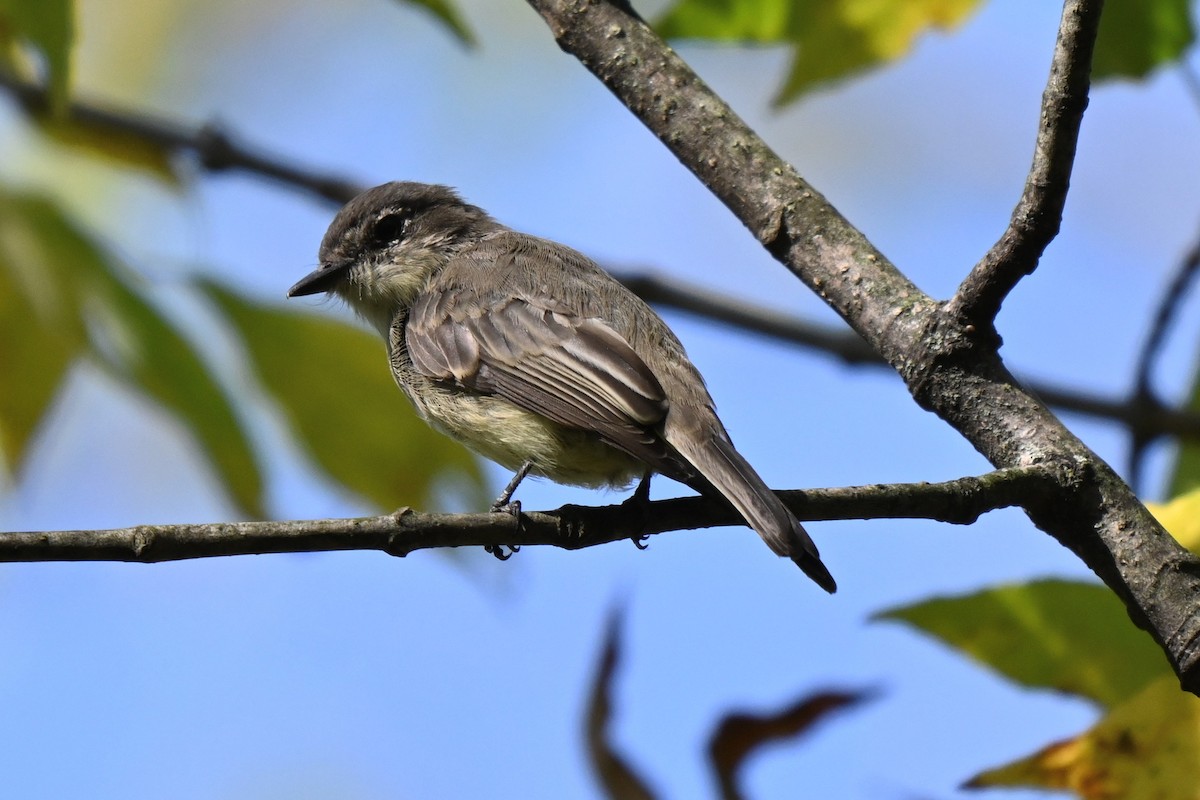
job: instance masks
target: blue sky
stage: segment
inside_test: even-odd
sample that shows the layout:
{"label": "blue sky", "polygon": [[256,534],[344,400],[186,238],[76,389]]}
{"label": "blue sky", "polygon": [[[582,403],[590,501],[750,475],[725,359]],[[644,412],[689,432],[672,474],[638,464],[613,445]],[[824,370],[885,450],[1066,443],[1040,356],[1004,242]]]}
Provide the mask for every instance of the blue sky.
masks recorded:
{"label": "blue sky", "polygon": [[[7,795],[25,798],[597,797],[580,738],[583,704],[610,607],[626,608],[626,658],[617,680],[616,742],[665,798],[712,796],[702,748],[718,716],[735,708],[769,710],[822,687],[877,688],[880,699],[829,724],[807,741],[770,748],[745,773],[751,797],[950,798],[970,774],[1084,729],[1096,716],[1086,704],[1014,688],[930,641],[867,617],[895,604],[1048,575],[1087,577],[1086,568],[1016,511],[1000,512],[967,529],[908,520],[810,525],[842,590],[828,598],[744,528],[657,536],[645,553],[623,543],[573,553],[528,547],[506,564],[479,553],[420,553],[400,561],[372,553],[265,556],[160,565],[7,565],[0,569],[0,770]],[[509,225],[565,242],[614,267],[647,268],[831,324],[837,319],[759,248],[751,236],[588,74],[560,50],[523,2],[463,4],[483,46],[467,52],[419,13],[384,1],[291,4],[245,21],[232,1],[193,11],[171,30],[158,82],[125,99],[189,121],[215,120],[271,151],[372,184],[398,178],[449,183]],[[1003,229],[1024,180],[1058,15],[1053,3],[991,3],[956,33],[924,37],[911,59],[775,113],[767,104],[788,63],[784,52],[681,45],[681,53],[806,177],[926,292],[945,297]],[[998,320],[1009,365],[1022,375],[1105,393],[1125,392],[1153,305],[1196,230],[1200,199],[1199,111],[1176,74],[1163,73],[1147,83],[1100,86],[1087,113],[1064,228],[1039,270],[1013,293]],[[893,374],[845,367],[822,356],[665,313],[707,379],[737,446],[775,487],[804,487],[944,479],[986,471],[989,465],[941,421],[917,408]],[[180,291],[179,276],[202,269],[271,300],[309,270],[332,209],[248,177],[198,175],[189,191],[174,194],[145,179],[114,181],[79,167],[102,187],[83,197],[3,108],[0,143],[32,158],[0,164],[3,179],[60,195],[150,279],[162,302],[225,349],[205,312]],[[0,528],[23,530],[229,519],[232,513],[190,443],[170,421],[86,368],[75,371],[22,481],[0,499]],[[254,411],[255,433],[269,448],[271,510],[281,518],[354,515],[365,510],[316,477],[265,405]],[[114,95],[83,67],[115,38],[116,15],[90,1],[82,5],[81,88],[96,98]],[[1192,377],[1194,307],[1158,375],[1169,396],[1178,397]],[[1128,446],[1119,428],[1071,417],[1067,424],[1120,469]],[[621,498],[527,481],[519,496],[528,509]],[[1156,451],[1151,476],[1161,482],[1170,454]],[[658,480],[655,496],[685,489]]]}

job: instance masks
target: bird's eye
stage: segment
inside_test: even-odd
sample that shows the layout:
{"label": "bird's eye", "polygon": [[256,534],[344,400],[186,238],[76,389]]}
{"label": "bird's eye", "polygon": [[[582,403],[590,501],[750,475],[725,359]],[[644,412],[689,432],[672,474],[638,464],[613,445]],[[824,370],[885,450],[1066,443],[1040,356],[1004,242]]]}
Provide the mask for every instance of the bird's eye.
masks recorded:
{"label": "bird's eye", "polygon": [[407,212],[401,211],[394,213],[390,213],[379,218],[373,227],[371,233],[373,239],[380,244],[390,244],[403,238],[411,218]]}

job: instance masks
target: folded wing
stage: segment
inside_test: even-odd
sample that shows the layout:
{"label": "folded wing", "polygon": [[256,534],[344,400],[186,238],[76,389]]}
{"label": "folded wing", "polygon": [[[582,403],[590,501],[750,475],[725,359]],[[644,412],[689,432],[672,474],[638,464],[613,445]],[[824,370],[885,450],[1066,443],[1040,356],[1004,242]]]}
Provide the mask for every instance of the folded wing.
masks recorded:
{"label": "folded wing", "polygon": [[488,307],[476,302],[463,302],[464,287],[428,293],[420,297],[410,313],[405,338],[414,367],[429,378],[451,382],[469,390],[499,397],[566,427],[592,431],[610,445],[646,463],[649,468],[690,484],[696,476],[695,470],[662,437],[659,431],[669,407],[665,392],[650,368],[619,333],[602,320],[539,307],[523,298],[510,297]]}

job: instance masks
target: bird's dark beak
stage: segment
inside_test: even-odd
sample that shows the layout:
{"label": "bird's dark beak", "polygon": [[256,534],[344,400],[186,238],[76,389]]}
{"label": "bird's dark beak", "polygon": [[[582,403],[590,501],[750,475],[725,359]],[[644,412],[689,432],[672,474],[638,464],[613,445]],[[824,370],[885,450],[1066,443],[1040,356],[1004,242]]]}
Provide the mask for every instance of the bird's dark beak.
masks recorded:
{"label": "bird's dark beak", "polygon": [[331,291],[344,279],[349,265],[325,264],[307,275],[291,287],[286,294],[290,298]]}

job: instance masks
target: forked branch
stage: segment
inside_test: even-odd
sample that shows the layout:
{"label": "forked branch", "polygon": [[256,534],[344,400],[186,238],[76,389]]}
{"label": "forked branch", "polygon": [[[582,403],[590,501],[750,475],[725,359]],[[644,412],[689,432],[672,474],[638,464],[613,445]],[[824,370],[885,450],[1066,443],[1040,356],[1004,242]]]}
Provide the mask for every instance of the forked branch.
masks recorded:
{"label": "forked branch", "polygon": [[1043,94],[1040,121],[1032,164],[1027,177],[1022,195],[1002,236],[966,277],[949,303],[949,309],[968,324],[990,327],[1004,300],[1020,280],[1035,270],[1045,249],[1058,233],[1067,196],[1082,119],[1088,103],[1092,57],[1104,0],[1068,0],[1064,7],[1049,78]]}
{"label": "forked branch", "polygon": [[1021,503],[1034,523],[1074,552],[1124,601],[1131,617],[1158,641],[1187,689],[1200,695],[1200,561],[1171,539],[1117,474],[1067,429],[1007,371],[996,350],[990,316],[1056,232],[1068,183],[1080,118],[1086,102],[1088,68],[1100,11],[1099,0],[1066,0],[1056,52],[1028,195],[1019,207],[1013,237],[982,262],[950,308],[921,292],[787,163],[782,160],[624,3],[598,0],[527,0],[547,23],[560,46],[595,74],[750,230],[767,250],[847,321],[900,374],[919,403],[948,422],[999,469],[1040,464],[1054,466],[1061,478],[1058,495],[1050,502],[1031,497]]}

